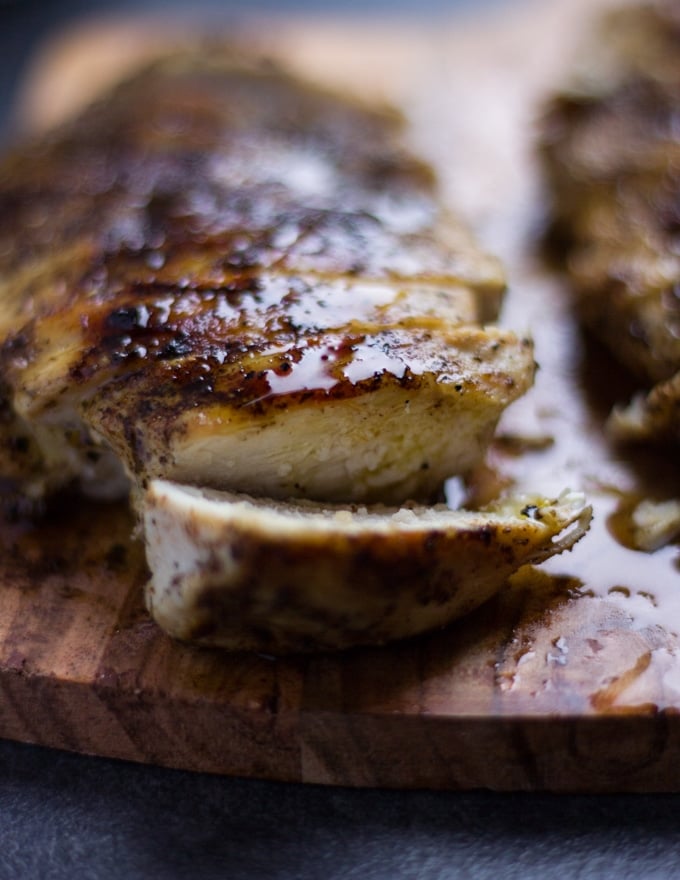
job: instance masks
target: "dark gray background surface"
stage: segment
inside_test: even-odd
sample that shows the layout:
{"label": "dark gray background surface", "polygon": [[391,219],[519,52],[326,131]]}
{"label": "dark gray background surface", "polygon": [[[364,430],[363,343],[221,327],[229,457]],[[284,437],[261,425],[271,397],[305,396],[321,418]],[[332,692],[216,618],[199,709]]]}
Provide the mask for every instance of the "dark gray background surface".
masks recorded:
{"label": "dark gray background surface", "polygon": [[[664,795],[586,797],[524,794],[405,792],[337,789],[205,776],[79,756],[0,740],[0,880],[55,878],[197,878],[323,880],[447,880],[451,878],[571,880],[575,878],[680,878],[680,797]],[[159,0],[42,0],[0,0],[0,138],[8,137],[11,99],[32,50],[50,30],[84,14],[110,9],[180,6]],[[333,0],[335,8],[358,13],[395,12],[406,15],[439,15],[457,4],[443,0]],[[313,0],[208,3],[222,15],[242,14],[254,10],[319,9]]]}
{"label": "dark gray background surface", "polygon": [[680,876],[680,822],[677,815],[679,800],[673,796],[559,796],[539,794],[404,792],[327,788],[215,777],[134,765],[0,742],[0,879],[25,878],[227,878],[231,880],[340,880],[448,880],[452,878],[483,878],[487,880],[540,880],[673,878]]}

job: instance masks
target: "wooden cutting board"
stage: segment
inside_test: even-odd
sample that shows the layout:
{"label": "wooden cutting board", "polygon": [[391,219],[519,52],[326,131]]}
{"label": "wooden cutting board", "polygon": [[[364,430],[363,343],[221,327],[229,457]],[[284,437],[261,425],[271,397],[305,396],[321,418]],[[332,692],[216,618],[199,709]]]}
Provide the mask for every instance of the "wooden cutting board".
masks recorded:
{"label": "wooden cutting board", "polygon": [[[677,546],[645,554],[625,547],[631,510],[640,498],[672,499],[680,489],[680,469],[671,456],[633,455],[610,447],[601,429],[610,404],[631,391],[613,363],[582,340],[569,314],[564,283],[546,269],[537,254],[536,225],[543,200],[532,152],[536,114],[542,97],[565,72],[580,30],[598,2],[526,0],[470,16],[427,22],[306,20],[248,23],[245,38],[315,78],[396,102],[409,117],[412,142],[439,169],[445,199],[466,213],[486,244],[506,259],[512,286],[503,322],[534,334],[541,368],[536,387],[504,420],[480,494],[506,482],[543,492],[586,489],[597,513],[592,530],[574,551],[537,569],[523,569],[494,601],[447,630],[395,646],[301,659],[227,654],[175,644],[151,622],[143,606],[144,561],[127,508],[62,498],[42,521],[0,523],[0,736],[77,751],[194,770],[284,780],[358,786],[626,791],[680,791],[680,580]],[[182,36],[185,26],[126,21],[90,22],[55,39],[38,58],[20,101],[22,125],[35,129],[60,119],[135,60]]]}

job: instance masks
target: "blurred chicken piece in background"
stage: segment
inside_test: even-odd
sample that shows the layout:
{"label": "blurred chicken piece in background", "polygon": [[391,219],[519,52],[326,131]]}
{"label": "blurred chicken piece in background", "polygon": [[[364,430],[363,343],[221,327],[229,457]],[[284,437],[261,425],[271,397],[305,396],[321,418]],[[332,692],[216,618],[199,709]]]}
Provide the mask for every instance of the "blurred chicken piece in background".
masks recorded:
{"label": "blurred chicken piece in background", "polygon": [[553,200],[552,234],[572,282],[579,318],[645,387],[628,405],[615,407],[608,424],[613,435],[620,440],[679,442],[680,436],[680,125],[680,8],[674,1],[623,8],[604,17],[583,67],[569,90],[552,99],[544,120],[542,151]]}

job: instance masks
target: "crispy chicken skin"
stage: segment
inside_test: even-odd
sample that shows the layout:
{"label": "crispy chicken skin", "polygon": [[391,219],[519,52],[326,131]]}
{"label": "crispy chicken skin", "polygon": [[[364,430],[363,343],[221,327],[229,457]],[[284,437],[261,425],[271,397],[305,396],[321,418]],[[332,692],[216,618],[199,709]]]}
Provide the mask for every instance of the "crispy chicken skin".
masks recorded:
{"label": "crispy chicken skin", "polygon": [[564,252],[582,320],[648,389],[627,406],[615,410],[609,424],[619,438],[680,441],[680,207],[680,11],[676,3],[668,2],[624,9],[606,17],[572,91],[554,98],[544,121],[542,151],[554,200],[554,232]]}
{"label": "crispy chicken skin", "polygon": [[45,468],[39,478],[32,460],[24,480],[33,492],[76,478],[99,495],[120,493],[123,470],[136,484],[158,477],[270,495],[393,502],[435,494],[447,476],[468,471],[481,459],[502,409],[531,385],[534,368],[530,343],[504,331],[480,326],[496,316],[505,283],[497,262],[480,251],[464,228],[439,208],[431,170],[402,148],[399,117],[305,86],[278,70],[229,55],[206,53],[162,60],[44,139],[19,149],[0,166],[0,243],[1,361],[8,405],[41,452]]}

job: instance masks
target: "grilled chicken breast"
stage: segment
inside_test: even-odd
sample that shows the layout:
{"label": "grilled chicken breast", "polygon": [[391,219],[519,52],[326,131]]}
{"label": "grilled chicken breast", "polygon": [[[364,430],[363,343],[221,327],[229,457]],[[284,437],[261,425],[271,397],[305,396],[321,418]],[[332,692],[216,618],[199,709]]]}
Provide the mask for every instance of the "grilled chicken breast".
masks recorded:
{"label": "grilled chicken breast", "polygon": [[[120,492],[122,467],[135,484],[157,477],[280,497],[393,501],[433,495],[448,475],[467,471],[480,460],[502,409],[530,385],[533,374],[532,345],[507,332],[480,326],[496,315],[505,282],[497,262],[483,254],[459,224],[440,210],[430,169],[403,151],[396,116],[326,94],[269,68],[209,54],[167,59],[131,81],[48,138],[18,150],[0,169],[0,244],[2,367],[9,407],[23,423],[44,459],[42,482],[48,486],[76,478],[100,494]],[[27,485],[39,492],[34,460],[26,470]]]}
{"label": "grilled chicken breast", "polygon": [[556,237],[563,247],[581,318],[647,389],[628,406],[615,410],[610,423],[618,437],[680,441],[680,137],[677,120],[680,113],[680,13],[676,4],[668,2],[624,9],[606,17],[573,90],[555,98],[546,116],[542,150],[554,199]]}
{"label": "grilled chicken breast", "polygon": [[590,511],[581,503],[540,501],[472,514],[416,506],[385,508],[411,499],[432,500],[448,476],[467,473],[481,461],[502,410],[532,384],[534,369],[531,342],[493,326],[505,284],[498,262],[482,253],[464,227],[440,208],[431,170],[403,149],[397,116],[330,95],[275,70],[231,55],[205,53],[161,61],[49,136],[16,152],[0,167],[0,323],[5,477],[25,499],[77,479],[85,491],[105,497],[132,490],[152,574],[146,597],[154,617],[174,636],[235,649],[308,650],[387,641],[443,624],[487,599],[517,567],[567,549],[585,532]]}

